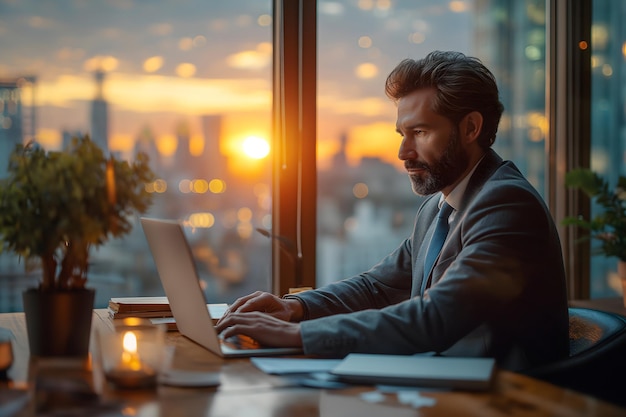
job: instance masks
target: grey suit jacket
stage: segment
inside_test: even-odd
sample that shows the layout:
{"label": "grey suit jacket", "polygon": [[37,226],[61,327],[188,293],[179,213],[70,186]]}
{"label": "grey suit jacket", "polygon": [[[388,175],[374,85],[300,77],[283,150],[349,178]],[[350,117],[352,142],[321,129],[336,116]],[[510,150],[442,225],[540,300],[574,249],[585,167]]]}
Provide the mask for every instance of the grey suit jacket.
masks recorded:
{"label": "grey suit jacket", "polygon": [[[568,316],[565,278],[560,242],[552,217],[540,196],[510,161],[504,161],[490,149],[472,175],[461,204],[450,225],[450,231],[429,278],[422,276],[425,250],[433,230],[433,220],[437,212],[438,194],[426,200],[418,210],[413,233],[394,251],[367,272],[318,289],[296,295],[305,306],[305,320],[300,324],[305,353],[341,358],[351,352],[406,354],[437,352],[445,355],[494,357],[501,368],[521,370],[568,355]],[[423,279],[430,279],[425,294],[419,294]]]}

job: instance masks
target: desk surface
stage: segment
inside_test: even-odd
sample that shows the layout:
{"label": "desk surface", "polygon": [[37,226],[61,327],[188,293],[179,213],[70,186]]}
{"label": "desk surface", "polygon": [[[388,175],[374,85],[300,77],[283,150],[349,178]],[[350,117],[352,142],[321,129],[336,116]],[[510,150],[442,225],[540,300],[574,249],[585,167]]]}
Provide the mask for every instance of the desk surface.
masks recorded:
{"label": "desk surface", "polygon": [[[600,400],[521,375],[505,371],[498,371],[492,389],[487,392],[439,391],[423,390],[420,395],[435,399],[435,404],[417,409],[399,402],[396,394],[383,394],[377,402],[368,402],[363,394],[375,391],[375,387],[355,386],[348,389],[328,390],[299,387],[280,377],[264,374],[246,359],[222,359],[175,332],[169,332],[167,343],[174,346],[173,366],[178,369],[220,372],[221,385],[216,388],[189,389],[160,386],[153,391],[114,391],[94,375],[94,384],[101,398],[121,405],[119,414],[106,415],[219,416],[296,416],[300,417],[319,416],[361,416],[372,415],[393,417],[414,416],[609,416],[626,415],[626,411]],[[14,385],[33,392],[32,382],[33,360],[29,359],[28,346],[23,313],[0,314],[0,326],[10,329],[15,336],[13,346],[15,361],[9,373]],[[92,329],[113,327],[105,310],[94,310]]]}

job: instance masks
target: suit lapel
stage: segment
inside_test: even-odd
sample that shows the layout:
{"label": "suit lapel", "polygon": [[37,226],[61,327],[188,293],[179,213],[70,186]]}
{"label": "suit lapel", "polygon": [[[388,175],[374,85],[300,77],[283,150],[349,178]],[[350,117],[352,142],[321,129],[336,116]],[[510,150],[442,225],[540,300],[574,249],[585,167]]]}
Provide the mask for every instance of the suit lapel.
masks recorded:
{"label": "suit lapel", "polygon": [[469,181],[460,206],[456,210],[462,213],[485,183],[493,174],[503,162],[502,158],[495,153],[492,149],[489,149],[477,167]]}
{"label": "suit lapel", "polygon": [[[415,296],[420,295],[420,290],[423,280],[429,278],[424,276],[423,270],[425,257],[430,239],[434,230],[434,219],[438,212],[439,192],[425,202],[420,213],[413,238],[413,248],[419,248],[413,267],[413,282],[411,296]],[[503,160],[491,149],[489,149],[479,164],[471,177],[462,199],[460,207],[456,208],[454,219],[450,224],[450,229],[449,236],[455,233],[458,226],[463,216],[465,209],[484,184],[498,168],[502,164]],[[433,276],[431,285],[433,285],[439,280],[440,276],[436,276],[431,272]],[[447,238],[442,251],[444,251],[449,241]],[[438,259],[434,265],[438,264]],[[457,250],[461,250],[460,246]]]}
{"label": "suit lapel", "polygon": [[420,290],[424,276],[424,263],[428,245],[434,230],[434,220],[438,212],[439,192],[423,203],[421,210],[419,211],[412,242],[413,246],[418,253],[414,258],[412,274],[412,283],[411,298],[420,294]]}

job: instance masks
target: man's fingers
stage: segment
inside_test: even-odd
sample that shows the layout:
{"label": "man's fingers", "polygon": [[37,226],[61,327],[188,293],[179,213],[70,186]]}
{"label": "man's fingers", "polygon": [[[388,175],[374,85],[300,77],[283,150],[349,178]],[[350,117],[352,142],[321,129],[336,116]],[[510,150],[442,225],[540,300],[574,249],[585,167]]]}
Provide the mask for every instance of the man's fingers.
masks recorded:
{"label": "man's fingers", "polygon": [[260,290],[253,293],[239,298],[229,306],[222,318],[218,321],[218,325],[220,323],[233,313],[244,311],[251,311],[255,309],[250,307],[255,304],[249,304],[247,308],[241,308],[245,305],[251,301],[259,297],[263,294]]}
{"label": "man's fingers", "polygon": [[221,332],[228,328],[240,323],[247,323],[251,320],[255,320],[250,316],[256,316],[255,312],[244,313],[232,312],[225,316],[215,325],[217,331]]}
{"label": "man's fingers", "polygon": [[260,296],[262,293],[261,291],[257,291],[253,293],[239,298],[233,303],[229,306],[229,312],[238,312],[240,308],[251,300]]}
{"label": "man's fingers", "polygon": [[254,333],[263,327],[267,325],[267,318],[272,318],[266,314],[255,312],[250,312],[248,313],[232,313],[227,317],[220,321],[216,326],[216,330],[225,338],[241,334],[252,336],[252,333]]}
{"label": "man's fingers", "polygon": [[219,322],[215,329],[226,339],[235,336],[247,336],[264,345],[273,346],[302,346],[299,324],[290,323],[279,319],[267,314],[255,311],[246,313],[233,313],[223,320]]}
{"label": "man's fingers", "polygon": [[[218,332],[222,332],[226,336],[226,330],[233,327],[241,329],[243,327],[250,329],[255,329],[264,326],[276,326],[283,322],[283,321],[272,316],[258,311],[251,311],[253,312],[232,313],[220,320],[215,327]],[[227,332],[231,334],[231,331]]]}
{"label": "man's fingers", "polygon": [[262,312],[270,314],[284,321],[289,321],[292,315],[292,312],[286,302],[278,297],[270,293],[259,291],[251,294],[237,299],[234,303],[232,303],[224,316],[220,321],[234,313]]}
{"label": "man's fingers", "polygon": [[231,312],[241,313],[258,311],[259,312],[272,313],[284,309],[284,307],[276,296],[265,292],[257,292],[246,297],[241,298],[237,304],[231,310]]}

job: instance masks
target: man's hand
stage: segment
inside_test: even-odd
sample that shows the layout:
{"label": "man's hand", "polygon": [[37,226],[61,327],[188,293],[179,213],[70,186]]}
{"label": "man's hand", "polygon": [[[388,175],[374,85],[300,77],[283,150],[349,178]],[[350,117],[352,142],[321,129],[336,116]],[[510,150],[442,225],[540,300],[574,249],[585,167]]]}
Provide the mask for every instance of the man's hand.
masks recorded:
{"label": "man's hand", "polygon": [[278,319],[288,322],[297,322],[302,320],[303,314],[303,308],[300,302],[294,299],[283,299],[269,293],[258,291],[249,295],[240,298],[230,305],[228,310],[218,324],[218,326],[227,318],[236,313],[261,312]]}
{"label": "man's hand", "polygon": [[279,319],[271,315],[257,311],[247,312],[231,312],[225,316],[217,323],[216,330],[226,339],[233,336],[244,335],[252,338],[264,346],[283,347],[302,347],[302,342],[299,323],[293,323]]}

